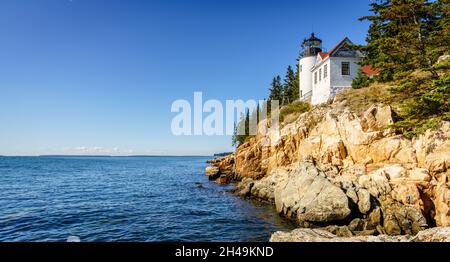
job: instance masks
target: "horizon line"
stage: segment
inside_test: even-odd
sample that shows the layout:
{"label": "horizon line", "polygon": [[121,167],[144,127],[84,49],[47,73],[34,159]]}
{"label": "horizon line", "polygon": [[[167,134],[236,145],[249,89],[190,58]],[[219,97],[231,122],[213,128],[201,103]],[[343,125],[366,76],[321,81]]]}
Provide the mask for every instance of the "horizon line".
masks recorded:
{"label": "horizon line", "polygon": [[0,155],[0,157],[195,157],[199,157],[214,156],[214,154],[208,154],[178,155],[85,155],[61,154],[57,154],[55,155]]}

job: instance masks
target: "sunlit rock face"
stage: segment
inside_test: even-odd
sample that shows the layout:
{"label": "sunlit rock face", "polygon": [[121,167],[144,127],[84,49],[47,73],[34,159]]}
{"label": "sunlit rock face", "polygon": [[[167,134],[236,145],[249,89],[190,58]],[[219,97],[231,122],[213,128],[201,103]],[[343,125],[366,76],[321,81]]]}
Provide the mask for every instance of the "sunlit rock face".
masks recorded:
{"label": "sunlit rock face", "polygon": [[306,228],[296,229],[290,232],[276,232],[270,237],[270,242],[450,242],[450,227],[438,227],[435,228],[424,230],[413,236],[390,236],[386,235],[370,236],[339,237],[327,231],[319,229],[308,229]]}
{"label": "sunlit rock face", "polygon": [[[330,225],[347,225],[355,219],[361,219],[349,229],[332,229],[338,232],[350,232],[354,236],[365,234],[394,235],[414,235],[428,227],[441,226],[450,226],[450,122],[443,122],[437,129],[431,130],[411,140],[395,133],[390,124],[394,123],[390,106],[379,104],[368,106],[367,110],[359,115],[349,109],[344,102],[337,102],[315,107],[309,112],[299,115],[295,121],[282,126],[279,134],[274,135],[272,130],[264,134],[259,133],[238,148],[234,155],[219,161],[213,165],[220,167],[235,181],[239,181],[238,190],[241,196],[249,196],[273,202],[276,206],[279,213],[307,227],[322,227]],[[234,159],[230,165],[230,158]]]}

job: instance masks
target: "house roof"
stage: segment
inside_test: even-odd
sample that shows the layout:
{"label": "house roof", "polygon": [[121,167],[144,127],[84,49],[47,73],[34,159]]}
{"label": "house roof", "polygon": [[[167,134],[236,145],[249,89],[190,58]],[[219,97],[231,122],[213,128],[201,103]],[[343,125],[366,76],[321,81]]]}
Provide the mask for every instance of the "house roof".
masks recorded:
{"label": "house roof", "polygon": [[369,76],[371,76],[378,75],[380,72],[380,70],[369,65],[365,65],[361,67],[361,72]]}
{"label": "house roof", "polygon": [[342,46],[345,42],[349,42],[352,43],[352,41],[347,37],[346,37],[341,41],[329,51],[327,52],[320,52],[319,55],[322,60],[323,60],[331,55]]}
{"label": "house roof", "polygon": [[333,54],[336,51],[346,42],[350,42],[352,44],[354,43],[347,37],[346,37],[341,41],[328,52],[328,54],[329,56]]}

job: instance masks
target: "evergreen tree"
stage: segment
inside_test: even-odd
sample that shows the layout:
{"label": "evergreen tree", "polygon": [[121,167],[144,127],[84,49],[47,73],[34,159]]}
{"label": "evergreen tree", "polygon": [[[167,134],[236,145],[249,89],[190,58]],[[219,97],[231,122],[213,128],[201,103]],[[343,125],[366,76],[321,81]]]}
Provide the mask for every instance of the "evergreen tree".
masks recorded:
{"label": "evergreen tree", "polygon": [[[369,64],[381,70],[381,74],[376,80],[381,82],[394,80],[390,89],[391,93],[397,101],[401,101],[396,115],[397,119],[394,126],[407,137],[413,137],[424,132],[430,128],[437,127],[441,120],[450,120],[450,105],[449,101],[450,91],[450,63],[445,61],[437,63],[439,57],[445,54],[449,54],[450,33],[449,0],[376,0],[371,4],[373,15],[360,18],[371,22],[368,33],[367,41],[368,45],[362,48],[366,55],[363,60],[363,64]],[[354,87],[359,87],[367,85],[366,80],[360,77],[354,81]]]}
{"label": "evergreen tree", "polygon": [[250,116],[249,117],[249,123],[248,121],[249,127],[249,133],[247,133],[251,136],[256,135],[258,122],[260,121],[260,107],[258,103],[257,106],[255,110],[251,112]]}
{"label": "evergreen tree", "polygon": [[250,113],[248,108],[246,112],[245,123],[245,134],[243,134],[247,137],[251,134],[249,133],[250,119]]}
{"label": "evergreen tree", "polygon": [[441,55],[445,54],[449,54],[450,32],[450,0],[438,0],[430,5],[430,12],[435,19],[429,24],[430,29],[429,40],[429,44],[426,51],[431,58],[432,62],[436,61]]}
{"label": "evergreen tree", "polygon": [[299,65],[297,62],[296,66],[296,70],[294,76],[294,80],[292,88],[292,101],[296,101],[300,98],[299,93],[299,73],[300,75],[299,69]]}
{"label": "evergreen tree", "polygon": [[294,96],[296,80],[295,74],[291,66],[289,65],[287,69],[286,75],[284,80],[283,89],[283,94],[282,105],[285,105],[291,103],[295,101]]}
{"label": "evergreen tree", "polygon": [[274,77],[271,86],[270,91],[269,100],[278,100],[281,104],[283,97],[283,87],[281,83],[281,78],[278,74],[278,76]]}
{"label": "evergreen tree", "polygon": [[[442,0],[432,4],[429,0],[376,0],[371,4],[373,15],[362,17],[361,20],[367,20],[371,22],[368,33],[367,41],[368,45],[362,49],[367,53],[363,63],[369,64],[377,68],[381,69],[380,80],[390,80],[396,76],[404,76],[405,73],[421,68],[427,68],[432,70],[432,66],[442,52],[434,53],[436,49],[432,40],[432,36],[441,31],[437,25],[442,24],[442,9],[439,13],[439,4],[443,10],[448,0]],[[437,77],[436,73],[432,74]]]}
{"label": "evergreen tree", "polygon": [[235,123],[234,133],[232,137],[232,145],[238,147],[244,143],[249,135],[249,121],[250,117],[249,114],[249,110],[247,110],[245,114],[241,114],[240,118],[236,126],[236,124]]}
{"label": "evergreen tree", "polygon": [[251,115],[250,113],[251,112],[247,109],[246,113],[241,115],[237,125],[235,123],[234,132],[232,138],[232,145],[238,147],[244,143],[247,139],[249,137],[254,136],[250,134],[250,119],[258,116],[258,110],[253,111]]}
{"label": "evergreen tree", "polygon": [[234,123],[234,129],[232,139],[232,146],[238,147],[239,145],[237,130],[238,129],[236,123]]}

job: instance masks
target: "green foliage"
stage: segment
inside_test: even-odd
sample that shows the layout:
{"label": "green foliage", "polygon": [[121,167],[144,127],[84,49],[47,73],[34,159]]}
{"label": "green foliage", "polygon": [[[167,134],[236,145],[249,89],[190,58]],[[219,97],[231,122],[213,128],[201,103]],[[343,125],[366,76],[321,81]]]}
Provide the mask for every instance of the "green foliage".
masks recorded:
{"label": "green foliage", "polygon": [[290,64],[287,69],[285,77],[283,83],[282,83],[280,75],[273,78],[269,92],[269,104],[271,100],[278,100],[280,105],[286,105],[291,103],[299,99],[299,71],[298,64],[295,73]]}
{"label": "green foliage", "polygon": [[[450,109],[450,75],[445,75],[431,81],[424,81],[422,78],[422,84],[410,84],[414,82],[415,78],[409,78],[412,80],[407,82],[410,86],[404,84],[403,87],[402,92],[409,92],[415,95],[410,99],[402,104],[400,115],[401,121],[397,122],[395,125],[406,137],[413,137],[422,133],[430,128],[435,128],[440,121],[445,120],[449,121]],[[417,89],[422,85],[426,87]]]}
{"label": "green foliage", "polygon": [[238,147],[244,143],[250,138],[255,136],[257,131],[257,127],[260,121],[266,118],[263,114],[267,114],[267,102],[264,102],[261,109],[260,104],[258,104],[256,109],[251,112],[248,109],[245,115],[241,115],[240,119],[234,129],[234,133],[232,137],[232,146]]}
{"label": "green foliage", "polygon": [[292,96],[291,101],[296,101],[300,98],[299,93],[300,93],[299,84],[300,86],[299,79],[299,73],[300,75],[299,67],[299,63],[296,64],[295,76],[294,74],[295,79],[292,88]]}
{"label": "green foliage", "polygon": [[[394,86],[390,90],[398,105],[399,111],[397,116],[398,120],[394,125],[398,131],[411,138],[424,132],[428,129],[437,127],[440,121],[448,119],[450,108],[449,104],[450,98],[449,88],[450,84],[449,73],[450,64],[448,60],[436,64],[439,57],[445,54],[449,54],[450,32],[449,7],[449,0],[376,0],[370,4],[373,14],[362,18],[371,22],[367,38],[367,45],[361,49],[367,54],[363,59],[363,64],[367,64],[379,69],[381,73],[376,78],[377,82],[391,82]],[[357,88],[367,85],[366,78],[358,76],[352,87]]]}
{"label": "green foliage", "polygon": [[270,91],[269,100],[278,100],[281,104],[283,97],[283,86],[281,83],[281,78],[278,74],[278,76],[274,77],[271,86]]}
{"label": "green foliage", "polygon": [[436,62],[439,57],[444,54],[448,54],[449,49],[450,37],[450,0],[438,0],[430,4],[430,12],[434,15],[434,20],[427,27],[430,28],[430,32],[428,36],[428,41],[431,45],[427,45],[425,51],[430,57],[432,63]]}
{"label": "green foliage", "polygon": [[357,77],[353,80],[352,84],[352,88],[355,89],[364,88],[362,87],[367,87],[372,83],[374,82],[373,78],[371,78],[365,74],[361,73],[363,72],[358,72],[358,73]]}
{"label": "green foliage", "polygon": [[[450,18],[449,0],[373,0],[371,4],[371,10],[373,14],[360,18],[370,22],[367,38],[367,45],[359,48],[365,55],[361,65],[369,65],[380,70],[380,74],[371,79],[360,72],[352,84],[353,89],[345,99],[359,111],[363,111],[369,103],[382,103],[395,104],[397,121],[394,125],[398,131],[410,138],[422,133],[431,128],[436,128],[442,120],[450,121],[450,72],[450,59],[437,63],[439,57],[445,54],[450,54],[449,46],[450,40]],[[299,68],[297,64],[295,73],[291,66],[288,67],[283,83],[279,75],[273,78],[267,105],[269,112],[271,100],[278,100],[283,106],[280,110],[280,121],[283,122],[287,116],[308,111],[311,108],[309,104],[295,101],[299,99]],[[240,120],[235,128],[235,134],[233,138],[233,145],[238,146],[244,143],[250,137],[248,124],[250,119],[259,118],[260,109],[251,113],[247,112]],[[379,89],[374,83],[389,83],[390,89]],[[246,129],[245,135],[237,134],[237,129]]]}
{"label": "green foliage", "polygon": [[438,57],[448,51],[449,35],[448,0],[428,1],[430,0],[377,0],[370,4],[373,15],[362,17],[361,20],[367,20],[371,22],[368,33],[367,41],[368,45],[362,49],[367,53],[362,63],[371,65],[381,70],[381,74],[378,78],[382,81],[387,81],[395,79],[398,72],[404,72],[413,71],[417,69],[426,69],[430,70],[436,79],[437,75],[433,70],[432,65],[437,61]]}
{"label": "green foliage", "polygon": [[250,135],[249,132],[250,114],[248,110],[247,110],[246,114],[241,116],[237,126],[235,124],[234,133],[232,137],[232,145],[238,147],[244,143]]}
{"label": "green foliage", "polygon": [[283,90],[281,104],[284,105],[291,103],[297,99],[298,99],[299,86],[298,83],[298,78],[296,74],[293,70],[291,66],[288,66],[286,74],[283,85]]}
{"label": "green foliage", "polygon": [[419,99],[420,113],[425,116],[429,115],[440,114],[450,111],[450,76],[444,76],[440,78],[433,80],[433,83],[431,85],[431,89],[423,94]]}
{"label": "green foliage", "polygon": [[421,134],[425,133],[425,131],[429,129],[433,129],[437,128],[443,119],[438,117],[432,117],[434,118],[420,120],[416,119],[410,119],[397,122],[394,126],[399,129],[403,130],[403,135],[407,138],[411,139]]}

